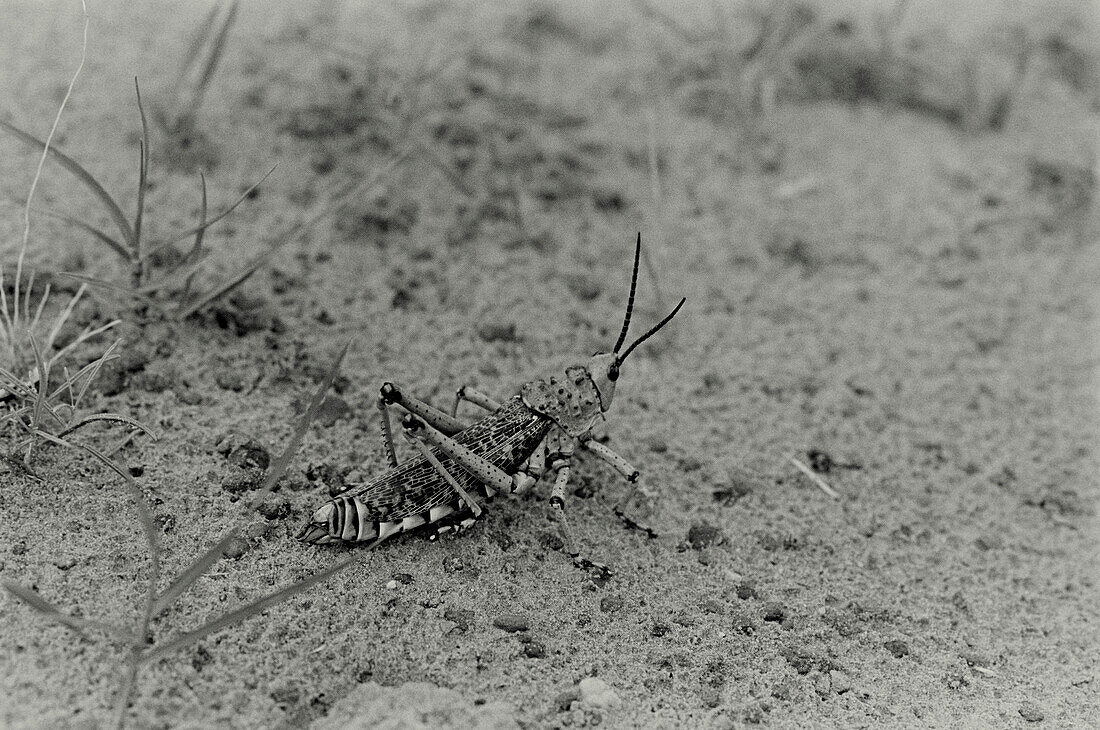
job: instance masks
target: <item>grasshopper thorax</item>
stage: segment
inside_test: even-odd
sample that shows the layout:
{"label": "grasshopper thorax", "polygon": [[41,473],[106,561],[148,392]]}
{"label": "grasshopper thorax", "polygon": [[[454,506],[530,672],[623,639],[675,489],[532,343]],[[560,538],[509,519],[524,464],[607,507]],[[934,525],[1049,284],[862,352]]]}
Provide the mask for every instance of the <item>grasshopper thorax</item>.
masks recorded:
{"label": "grasshopper thorax", "polygon": [[635,341],[624,351],[620,352],[628,332],[636,288],[640,254],[640,233],[637,242],[629,297],[624,322],[613,352],[608,353],[598,352],[591,357],[586,365],[577,365],[567,368],[564,378],[551,377],[549,381],[539,380],[525,384],[521,392],[524,401],[529,408],[548,417],[572,437],[579,438],[587,434],[598,418],[610,409],[622,363],[635,348],[669,322],[684,304],[684,298],[664,319]]}

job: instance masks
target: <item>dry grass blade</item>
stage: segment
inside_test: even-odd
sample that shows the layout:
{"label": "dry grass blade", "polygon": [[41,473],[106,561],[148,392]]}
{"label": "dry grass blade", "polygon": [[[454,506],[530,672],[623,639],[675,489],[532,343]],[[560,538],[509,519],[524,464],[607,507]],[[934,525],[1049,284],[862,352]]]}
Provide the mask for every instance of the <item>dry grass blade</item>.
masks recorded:
{"label": "dry grass blade", "polygon": [[224,534],[219,541],[196,560],[183,572],[179,574],[155,600],[153,606],[153,615],[158,616],[171,607],[183,592],[192,585],[209,570],[212,565],[220,559],[230,544],[237,536],[237,529],[231,529]]}
{"label": "dry grass blade", "polygon": [[[86,291],[86,287],[81,286],[56,319],[53,326],[47,336],[44,346],[45,351],[52,350],[62,328],[72,315],[78,302]],[[32,323],[31,330],[37,329],[41,313],[45,305],[50,289],[49,283],[45,292],[42,297],[38,311]],[[51,363],[56,362],[63,354],[59,353],[50,359]]]}
{"label": "dry grass blade", "polygon": [[[49,363],[51,364],[55,363],[74,349],[89,339],[114,327],[120,323],[120,320],[114,320],[93,329],[87,327],[71,342],[59,350],[50,358]],[[56,333],[51,333],[51,337],[56,337]]]}
{"label": "dry grass blade", "polygon": [[149,635],[149,628],[152,621],[156,590],[160,575],[161,551],[158,532],[143,494],[131,475],[110,457],[91,446],[62,441],[60,442],[87,452],[99,460],[121,477],[128,490],[133,501],[146,538],[150,561],[150,575],[144,610],[140,627],[132,644],[129,658],[127,675],[116,711],[117,726],[121,727],[125,711],[135,691],[138,668],[140,663],[142,644]]}
{"label": "dry grass blade", "polygon": [[89,285],[110,291],[125,298],[136,300],[152,308],[163,311],[164,307],[161,303],[137,290],[102,279],[71,272],[59,272],[55,275],[76,280]]}
{"label": "dry grass blade", "polygon": [[[7,382],[3,387],[12,395],[28,402],[33,401],[35,395],[35,391],[23,381],[23,379],[4,367],[0,367],[0,380]],[[2,394],[0,398],[7,397],[7,394]]]}
{"label": "dry grass blade", "polygon": [[333,383],[351,343],[347,342],[342,348],[336,358],[325,379],[317,388],[305,412],[302,416],[287,446],[270,468],[256,497],[271,490],[285,471],[291,459],[297,451],[303,438]]}
{"label": "dry grass blade", "polygon": [[[262,485],[254,498],[246,503],[245,512],[250,511],[260,496],[269,492],[285,471],[291,459],[297,451],[303,438],[334,380],[350,346],[349,342],[341,350],[323,382],[319,385],[285,449],[270,467]],[[213,564],[219,560],[231,541],[237,536],[237,530],[235,526],[227,530],[215,545],[210,548],[198,558],[182,573],[173,580],[169,586],[154,602],[154,615],[159,615],[169,608],[181,594],[197,581]]]}
{"label": "dry grass blade", "polygon": [[73,385],[84,379],[78,392],[71,400],[71,404],[75,409],[82,400],[87,390],[97,377],[100,370],[104,364],[120,356],[113,353],[121,345],[121,340],[115,340],[104,352],[100,357],[84,366],[76,374],[69,377],[55,390],[55,395],[66,389],[71,389]]}
{"label": "dry grass blade", "polygon": [[[140,297],[150,297],[158,292],[164,291],[175,284],[182,282],[185,287],[178,298],[186,299],[185,295],[189,293],[188,281],[193,279],[198,272],[206,265],[208,260],[213,255],[210,250],[200,252],[194,256],[189,251],[187,259],[177,267],[156,280],[134,291],[134,295]],[[163,310],[165,305],[157,303],[158,308]]]}
{"label": "dry grass blade", "polygon": [[60,432],[56,434],[58,438],[62,438],[91,423],[103,421],[124,424],[143,432],[154,440],[158,440],[159,436],[156,432],[131,417],[122,414],[112,413],[98,413],[83,417],[77,422],[70,425]]}
{"label": "dry grass blade", "polygon": [[684,27],[670,15],[646,0],[634,0],[634,5],[642,15],[658,22],[688,44],[692,44],[700,40],[698,36]]}
{"label": "dry grass blade", "polygon": [[137,76],[134,80],[137,104],[141,121],[141,137],[139,147],[139,176],[136,209],[133,227],[133,235],[131,256],[135,264],[133,276],[133,284],[135,288],[140,286],[142,275],[141,246],[141,238],[147,182],[149,157],[149,140],[147,118],[144,110]]}
{"label": "dry grass blade", "polygon": [[28,442],[27,450],[23,462],[28,466],[30,465],[36,440],[33,435],[39,431],[43,409],[48,407],[47,403],[49,382],[49,367],[43,357],[35,339],[31,336],[30,340],[38,374],[38,381],[32,411],[30,428],[32,435]]}
{"label": "dry grass blade", "polygon": [[37,435],[59,445],[69,448],[86,452],[97,459],[122,479],[128,490],[137,510],[140,522],[142,526],[154,564],[154,583],[159,572],[160,550],[158,531],[140,488],[126,469],[105,454],[94,447],[86,444],[69,441],[48,433],[39,431]]}
{"label": "dry grass blade", "polygon": [[825,493],[834,499],[840,499],[840,494],[834,490],[818,475],[806,465],[792,455],[787,459],[812,481]]}
{"label": "dry grass blade", "polygon": [[131,643],[131,649],[127,664],[127,674],[116,708],[116,727],[122,727],[126,710],[136,690],[137,673],[142,659],[142,645],[149,633],[156,596],[156,589],[160,574],[161,550],[157,529],[142,492],[129,473],[104,453],[88,445],[70,442],[46,435],[51,440],[70,447],[85,451],[101,461],[122,478],[134,502],[142,528],[145,534],[150,556],[150,574],[145,606],[139,630]]}
{"label": "dry grass blade", "polygon": [[[223,54],[229,31],[236,19],[239,7],[238,0],[233,0],[222,22],[206,56],[202,71],[195,84],[190,102],[190,109],[197,109],[201,104],[207,88],[215,72]],[[188,64],[191,64],[190,58]]]}
{"label": "dry grass blade", "polygon": [[39,613],[47,620],[64,626],[78,633],[83,635],[88,631],[102,631],[120,641],[130,644],[134,642],[134,637],[123,628],[106,622],[97,621],[74,616],[64,612],[48,601],[35,591],[12,581],[5,580],[2,585],[11,594]]}
{"label": "dry grass blade", "polygon": [[177,88],[182,87],[188,74],[196,65],[202,48],[212,29],[219,10],[219,5],[213,4],[202,22],[192,36],[186,53],[184,62],[180,68],[180,73],[176,83]]}
{"label": "dry grass blade", "polygon": [[[205,214],[202,216],[203,222],[199,225],[186,230],[176,235],[170,239],[154,245],[149,251],[149,256],[165,248],[204,231],[212,226],[230,214],[254,192],[277,168],[279,164],[275,164],[255,183],[244,191],[232,204],[223,211],[211,218],[206,219]],[[205,181],[203,177],[203,197],[205,201]]]}
{"label": "dry grass blade", "polygon": [[189,297],[194,279],[202,259],[202,244],[207,226],[208,210],[208,196],[205,175],[200,173],[201,200],[200,217],[200,229],[195,233],[193,245],[184,259],[184,264],[179,269],[190,269],[184,279],[183,289],[179,296],[179,302],[186,301]]}
{"label": "dry grass blade", "polygon": [[386,538],[382,538],[359,550],[353,555],[326,569],[250,603],[179,637],[159,645],[142,656],[142,662],[155,661],[178,649],[185,647],[219,630],[248,619],[270,607],[279,604],[308,589],[327,580],[336,574],[359,562]]}
{"label": "dry grass blade", "polygon": [[293,226],[237,274],[226,283],[201,296],[194,302],[186,306],[181,306],[176,315],[177,319],[182,321],[228,293],[244,282],[263,266],[282,247],[295,239],[318,221],[338,209],[348,197],[355,193],[366,193],[386,175],[398,166],[408,156],[410,148],[406,147],[381,169],[365,181],[352,183],[334,196],[330,201],[313,214]]}
{"label": "dry grass blade", "polygon": [[120,231],[128,246],[132,247],[134,242],[134,232],[119,205],[93,176],[77,162],[52,146],[47,147],[45,142],[1,119],[0,128],[26,144],[41,150],[48,150],[50,156],[89,189],[102,204]]}

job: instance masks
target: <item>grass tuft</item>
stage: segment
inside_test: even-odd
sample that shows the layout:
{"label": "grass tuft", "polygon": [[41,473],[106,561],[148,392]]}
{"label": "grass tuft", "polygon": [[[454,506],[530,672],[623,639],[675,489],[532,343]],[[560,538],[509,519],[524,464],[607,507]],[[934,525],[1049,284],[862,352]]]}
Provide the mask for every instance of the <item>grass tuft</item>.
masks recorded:
{"label": "grass tuft", "polygon": [[[74,159],[44,141],[6,121],[0,120],[0,129],[27,145],[43,151],[43,159],[48,158],[58,163],[89,191],[107,213],[117,230],[114,235],[66,214],[46,211],[53,216],[90,234],[128,265],[130,274],[128,286],[81,275],[65,274],[84,282],[122,295],[130,300],[138,310],[152,307],[175,319],[183,319],[217,297],[199,296],[200,306],[195,307],[191,301],[182,298],[184,294],[190,295],[190,290],[171,292],[172,285],[178,281],[191,279],[201,263],[201,234],[235,210],[275,170],[274,166],[222,212],[212,217],[207,216],[205,179],[203,182],[203,209],[199,225],[147,247],[144,240],[145,200],[148,189],[149,151],[149,129],[139,84],[135,77],[135,92],[141,124],[141,138],[139,144],[138,182],[133,223],[128,219],[120,204],[89,171]],[[192,236],[196,236],[196,243],[178,266],[152,280],[152,255]],[[167,300],[174,295],[177,301],[174,307]]]}
{"label": "grass tuft", "polygon": [[[112,624],[76,617],[62,611],[32,589],[12,581],[1,583],[8,593],[50,621],[84,634],[93,631],[105,633],[113,640],[124,644],[128,649],[124,676],[114,710],[113,727],[122,727],[135,694],[141,668],[222,629],[238,624],[321,583],[358,562],[383,540],[377,540],[351,556],[298,582],[292,583],[165,642],[153,645],[150,629],[153,622],[170,608],[179,596],[205,574],[222,556],[227,546],[238,536],[239,528],[235,524],[211,547],[171,581],[163,592],[156,592],[160,578],[162,552],[157,529],[144,496],[129,472],[105,453],[87,444],[71,442],[47,431],[38,435],[49,441],[90,454],[122,479],[135,506],[146,540],[151,567],[147,595],[140,619],[133,632]],[[259,491],[242,509],[238,522],[250,512],[257,500],[272,490],[285,471],[317,413],[338,372],[349,346],[345,344],[299,420],[284,450],[272,465]],[[117,420],[133,425],[140,425],[118,414],[99,414],[71,427],[68,433],[93,420]]]}

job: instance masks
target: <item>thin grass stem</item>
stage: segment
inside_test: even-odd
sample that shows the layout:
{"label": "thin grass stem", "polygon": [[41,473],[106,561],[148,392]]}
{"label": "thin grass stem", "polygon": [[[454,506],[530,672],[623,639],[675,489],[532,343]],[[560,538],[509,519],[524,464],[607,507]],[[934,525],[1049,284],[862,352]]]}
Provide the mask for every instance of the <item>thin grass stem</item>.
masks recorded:
{"label": "thin grass stem", "polygon": [[[89,17],[85,0],[81,0],[83,20],[82,44],[79,64],[69,82],[66,92],[58,109],[46,140],[42,145],[42,151],[24,208],[24,225],[20,252],[17,260],[16,275],[14,285],[14,299],[16,306],[15,318],[18,323],[19,282],[21,278],[25,256],[29,244],[31,204],[48,154],[51,150],[50,145],[58,127],[64,110],[71,96],[77,80],[85,64],[87,53],[89,21]],[[7,128],[14,129],[11,125],[4,124]]]}
{"label": "thin grass stem", "polygon": [[[260,497],[270,492],[285,471],[291,459],[297,451],[303,438],[333,382],[350,346],[350,341],[341,349],[325,379],[316,389],[306,410],[301,417],[286,447],[269,469],[262,485],[253,498],[245,501],[238,519],[242,519],[253,510]],[[236,538],[238,529],[235,523],[221,535],[218,541],[195,560],[184,572],[180,574],[156,600],[153,607],[154,615],[159,615],[169,608],[179,596],[208,571],[211,566],[219,560],[231,541]]]}

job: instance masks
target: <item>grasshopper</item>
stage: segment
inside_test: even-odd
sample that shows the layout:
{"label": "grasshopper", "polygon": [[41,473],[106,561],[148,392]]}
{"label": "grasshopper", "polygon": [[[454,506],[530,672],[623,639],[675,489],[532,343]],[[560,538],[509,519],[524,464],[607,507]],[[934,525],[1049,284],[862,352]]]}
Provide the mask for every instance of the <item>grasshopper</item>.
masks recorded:
{"label": "grasshopper", "polygon": [[[381,540],[427,525],[435,525],[435,535],[467,529],[482,514],[481,502],[499,493],[525,493],[547,472],[555,473],[549,502],[558,514],[567,551],[579,565],[595,566],[578,558],[565,518],[565,494],[575,451],[581,447],[608,463],[634,485],[641,474],[624,458],[593,438],[592,429],[610,408],[622,365],[633,350],[667,324],[687,301],[683,298],[672,312],[623,351],[633,309],[641,247],[640,233],[636,245],[630,290],[623,326],[612,352],[596,352],[585,364],[568,367],[563,375],[529,382],[503,404],[469,386],[458,389],[449,415],[408,394],[389,381],[382,386],[377,403],[383,439],[391,468],[376,478],[342,493],[320,507],[296,537],[303,542],[319,544]],[[395,450],[389,408],[399,405],[405,412],[401,422],[403,435],[419,454],[399,464]],[[465,400],[489,412],[485,418],[468,425],[456,418],[458,404]]]}

